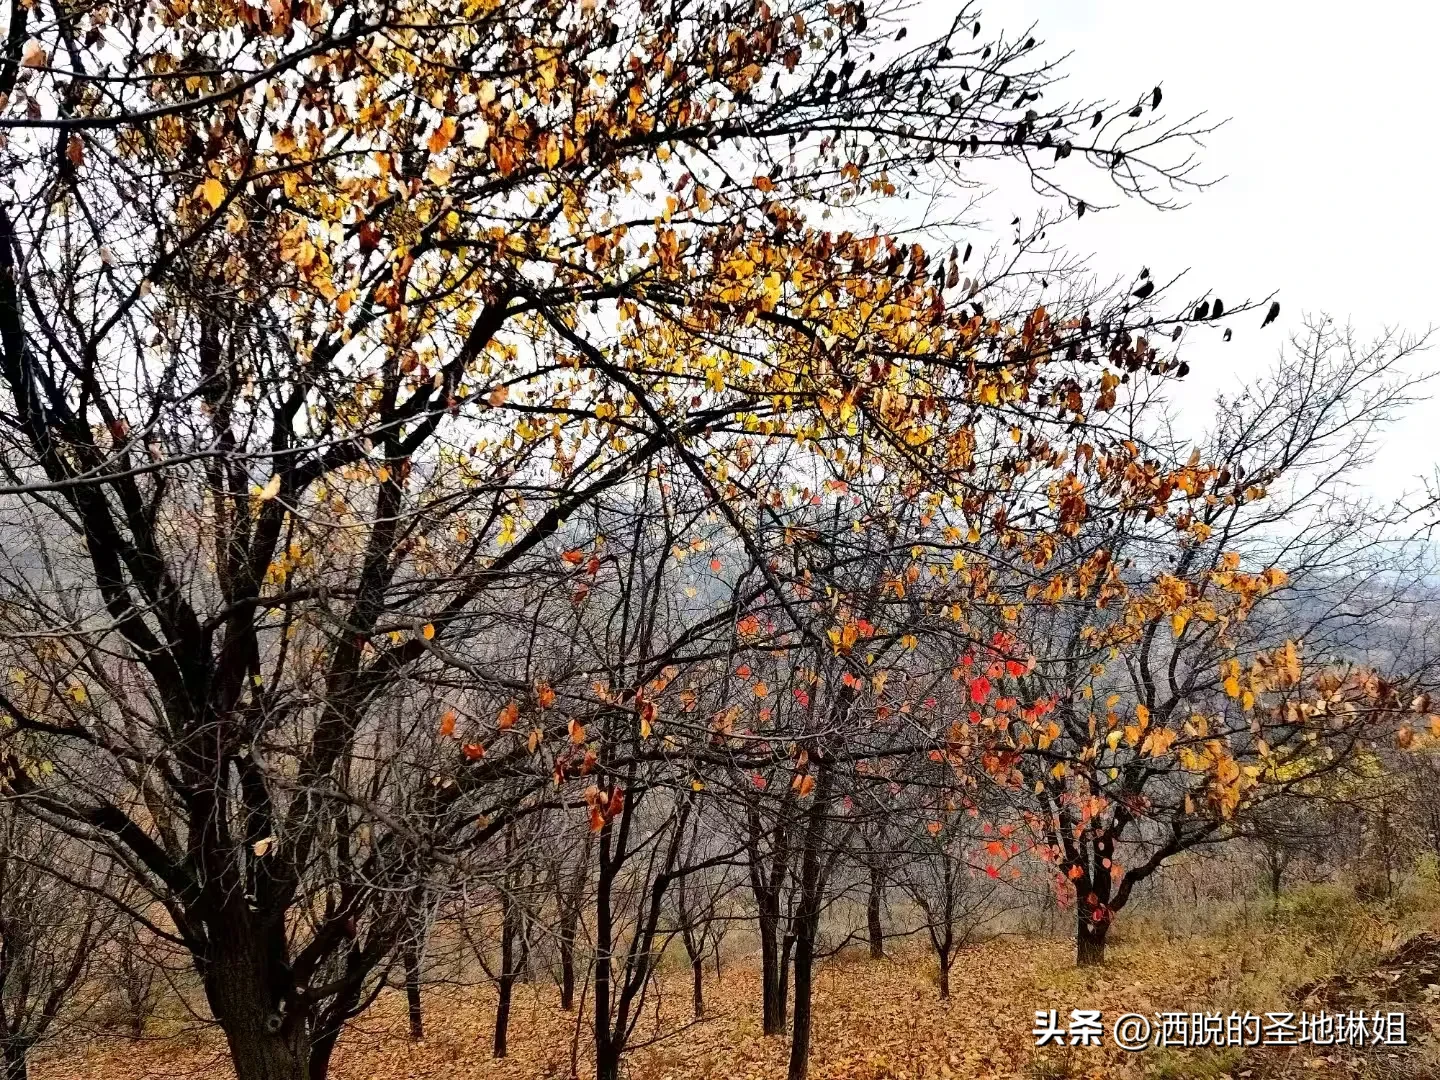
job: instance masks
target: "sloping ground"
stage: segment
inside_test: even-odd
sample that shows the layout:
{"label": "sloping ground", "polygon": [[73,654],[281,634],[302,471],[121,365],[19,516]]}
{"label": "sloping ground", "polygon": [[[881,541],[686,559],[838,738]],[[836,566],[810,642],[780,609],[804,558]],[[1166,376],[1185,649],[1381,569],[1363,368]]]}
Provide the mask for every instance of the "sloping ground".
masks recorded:
{"label": "sloping ground", "polygon": [[1295,995],[1298,1002],[1332,1008],[1355,1008],[1385,1003],[1410,1004],[1433,1003],[1440,999],[1440,933],[1421,933],[1411,938],[1392,953],[1379,961],[1373,970],[1357,975],[1338,975],[1314,981],[1300,988]]}
{"label": "sloping ground", "polygon": [[1440,934],[1421,932],[1360,973],[1334,975],[1308,982],[1293,992],[1294,1009],[1312,1012],[1384,1011],[1405,1013],[1408,1046],[1402,1048],[1337,1046],[1320,1053],[1314,1050],[1261,1051],[1248,1055],[1237,1075],[1244,1080],[1258,1080],[1295,1074],[1301,1070],[1324,1070],[1332,1077],[1360,1078],[1364,1080],[1440,1080]]}
{"label": "sloping ground", "polygon": [[[1312,979],[1299,988],[1312,1004],[1286,1003],[1292,986],[1333,962],[1314,942],[1252,929],[1238,936],[1117,944],[1104,969],[1076,970],[1070,944],[1005,938],[969,950],[956,964],[951,1002],[937,1000],[932,966],[921,952],[886,961],[834,962],[822,968],[818,982],[812,1080],[1109,1080],[1251,1080],[1332,1075],[1380,1080],[1440,1080],[1432,1035],[1406,1053],[1315,1054],[1313,1048],[1255,1053],[1163,1050],[1126,1053],[1109,1045],[1109,1022],[1121,1013],[1178,1009],[1311,1008],[1347,1008],[1343,996],[1374,1009],[1381,991],[1401,995],[1416,1024],[1435,1022],[1433,991],[1440,936],[1415,939],[1360,977]],[[551,986],[520,987],[510,1029],[511,1055],[498,1063],[488,1054],[494,997],[486,987],[434,987],[425,996],[427,1040],[408,1042],[403,997],[389,994],[345,1037],[331,1074],[334,1080],[556,1080],[570,1077],[573,1046],[579,1078],[592,1075],[584,1053],[588,1033],[574,1015],[561,1012]],[[759,1034],[758,974],[749,964],[736,962],[707,986],[708,1018],[690,1020],[688,975],[666,977],[646,1003],[628,1062],[629,1080],[773,1080],[784,1075],[786,1042]],[[217,1033],[201,1028],[135,1044],[120,1039],[53,1050],[31,1070],[35,1080],[226,1080],[231,1074]],[[1106,1017],[1106,1047],[1036,1050],[1031,1032],[1036,1011],[1054,1008],[1064,1019],[1072,1008],[1102,1009]]]}

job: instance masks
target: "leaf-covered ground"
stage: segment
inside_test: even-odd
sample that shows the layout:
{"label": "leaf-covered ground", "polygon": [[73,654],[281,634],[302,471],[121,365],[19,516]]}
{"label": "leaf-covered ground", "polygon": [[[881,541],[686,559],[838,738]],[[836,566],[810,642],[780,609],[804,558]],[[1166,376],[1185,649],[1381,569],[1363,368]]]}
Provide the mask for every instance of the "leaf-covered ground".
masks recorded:
{"label": "leaf-covered ground", "polygon": [[[835,960],[824,966],[818,978],[812,1079],[865,1080],[962,1077],[1027,1080],[1160,1077],[1164,1080],[1259,1080],[1281,1076],[1360,1076],[1388,1080],[1430,1080],[1440,1076],[1438,988],[1423,981],[1405,991],[1413,1048],[1401,1056],[1373,1050],[1321,1054],[1312,1048],[1264,1052],[1152,1050],[1129,1055],[1112,1047],[1036,1051],[1030,1032],[1036,1009],[1099,1008],[1108,1016],[1171,1009],[1295,1009],[1320,980],[1339,972],[1372,973],[1376,987],[1389,980],[1384,955],[1396,945],[1396,932],[1383,926],[1349,927],[1346,933],[1325,934],[1323,924],[1304,932],[1270,925],[1234,928],[1222,935],[1176,938],[1149,932],[1115,944],[1104,969],[1076,970],[1067,943],[1009,937],[974,947],[955,965],[950,1002],[937,1000],[933,966],[921,952],[904,949],[887,961]],[[570,1077],[575,1047],[580,1078],[588,1077],[587,1032],[558,1007],[558,996],[549,984],[519,987],[510,1030],[510,1055],[498,1062],[490,1054],[493,994],[488,987],[441,986],[426,989],[426,1040],[408,1041],[403,997],[390,993],[347,1035],[331,1069],[334,1080],[535,1080]],[[767,1080],[784,1075],[786,1043],[760,1033],[758,974],[747,960],[730,962],[719,982],[709,973],[707,1018],[689,1022],[689,972],[666,973],[648,1002],[628,1063],[631,1080]],[[198,1029],[157,1035],[139,1044],[116,1038],[52,1048],[31,1069],[36,1080],[225,1080],[231,1074],[217,1032]]]}

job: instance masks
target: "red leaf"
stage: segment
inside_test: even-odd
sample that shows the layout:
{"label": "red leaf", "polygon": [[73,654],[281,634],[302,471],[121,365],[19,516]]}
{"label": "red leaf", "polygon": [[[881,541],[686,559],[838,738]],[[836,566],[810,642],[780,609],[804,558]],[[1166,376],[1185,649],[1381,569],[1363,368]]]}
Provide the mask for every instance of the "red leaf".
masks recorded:
{"label": "red leaf", "polygon": [[969,681],[969,694],[973,703],[978,704],[983,703],[989,695],[991,690],[991,685],[987,677],[981,676]]}

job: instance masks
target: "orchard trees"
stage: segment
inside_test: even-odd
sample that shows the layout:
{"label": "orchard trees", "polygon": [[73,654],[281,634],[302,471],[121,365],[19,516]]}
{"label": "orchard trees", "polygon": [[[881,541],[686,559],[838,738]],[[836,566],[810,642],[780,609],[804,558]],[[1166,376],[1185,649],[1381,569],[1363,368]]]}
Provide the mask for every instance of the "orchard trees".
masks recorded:
{"label": "orchard trees", "polygon": [[[1053,101],[1054,75],[1031,43],[984,37],[969,7],[941,40],[901,46],[891,4],[401,3],[107,7],[81,13],[12,0],[0,72],[0,380],[5,396],[2,644],[14,691],[5,698],[4,789],[41,822],[107,851],[160,906],[192,958],[241,1080],[321,1080],[346,1021],[368,1005],[430,904],[495,855],[524,819],[570,813],[592,826],[597,1072],[614,1076],[650,972],[669,888],[685,871],[687,824],[715,776],[777,773],[794,796],[795,980],[807,980],[833,843],[862,763],[936,741],[912,729],[888,660],[934,632],[932,677],[958,663],[961,639],[989,642],[1000,665],[1029,664],[1007,626],[1031,598],[1002,571],[1025,566],[1061,595],[1117,588],[1099,555],[1050,565],[1087,519],[1091,485],[1129,513],[1194,531],[1194,500],[1223,482],[1212,466],[1153,467],[1133,442],[1087,434],[1127,378],[1173,370],[1166,331],[1210,317],[1186,308],[1167,320],[1153,282],[1105,292],[926,246],[869,224],[923,185],[965,189],[976,158],[1004,159],[1079,217],[1067,180],[1087,164],[1142,199],[1190,180],[1183,148],[1197,125],[1164,123],[1148,93],[1133,106]],[[740,732],[699,709],[740,640],[796,658],[789,713]],[[1050,723],[1036,698],[991,731],[1016,744],[973,759],[1003,762]],[[842,518],[814,512],[821,495],[854,499]],[[798,1010],[792,1077],[805,1074]],[[843,528],[885,543],[837,544]]]}
{"label": "orchard trees", "polygon": [[[1388,533],[1396,515],[1346,501],[1346,479],[1367,460],[1375,434],[1411,399],[1419,382],[1402,367],[1417,343],[1393,336],[1363,347],[1322,319],[1295,342],[1292,357],[1222,410],[1214,433],[1175,475],[1186,509],[1167,520],[1121,502],[1098,505],[1066,544],[1068,557],[1091,566],[1092,587],[1034,586],[1018,632],[1035,659],[1021,685],[1049,714],[1037,725],[1007,724],[1018,777],[1034,801],[1032,825],[1056,871],[1058,892],[1075,900],[1079,962],[1099,962],[1110,924],[1138,886],[1180,850],[1250,831],[1264,820],[1267,801],[1314,794],[1316,784],[1382,735],[1377,721],[1401,704],[1397,686],[1375,672],[1383,622],[1405,610],[1412,555]],[[1154,460],[1180,462],[1183,450],[1158,442]]]}
{"label": "orchard trees", "polygon": [[38,833],[13,805],[0,805],[0,1055],[6,1080],[26,1080],[30,1050],[55,1036],[69,1018],[73,996],[89,973],[99,951],[124,916],[125,882],[115,880],[109,859],[84,844]]}

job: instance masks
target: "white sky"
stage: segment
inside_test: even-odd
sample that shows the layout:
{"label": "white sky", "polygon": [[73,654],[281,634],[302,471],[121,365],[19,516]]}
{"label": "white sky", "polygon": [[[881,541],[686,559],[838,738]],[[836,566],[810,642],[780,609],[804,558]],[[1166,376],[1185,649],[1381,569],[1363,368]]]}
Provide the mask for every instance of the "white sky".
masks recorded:
{"label": "white sky", "polygon": [[[993,0],[981,12],[983,38],[1002,28],[1012,37],[1033,24],[1047,56],[1073,54],[1063,66],[1068,81],[1046,96],[1131,101],[1157,83],[1164,87],[1163,112],[1176,119],[1203,110],[1226,123],[1201,151],[1204,176],[1224,179],[1216,186],[1189,196],[1185,210],[1164,213],[1136,203],[1086,218],[1056,237],[1075,250],[1093,254],[1096,270],[1133,276],[1145,264],[1160,281],[1188,267],[1183,295],[1213,287],[1227,301],[1279,292],[1281,320],[1261,335],[1258,314],[1237,322],[1232,343],[1185,353],[1193,371],[1186,385],[1202,415],[1210,413],[1214,392],[1273,364],[1283,340],[1306,312],[1324,312],[1368,337],[1389,325],[1420,331],[1440,324],[1440,175],[1440,60],[1440,5],[1421,0],[1376,0],[1360,6],[1324,0]],[[1430,400],[1393,431],[1368,478],[1377,494],[1392,496],[1415,489],[1440,459],[1440,402]],[[911,36],[943,34],[959,6],[952,0],[919,0]],[[1004,190],[990,204],[990,214],[1013,216]],[[1421,363],[1440,369],[1439,341]]]}

